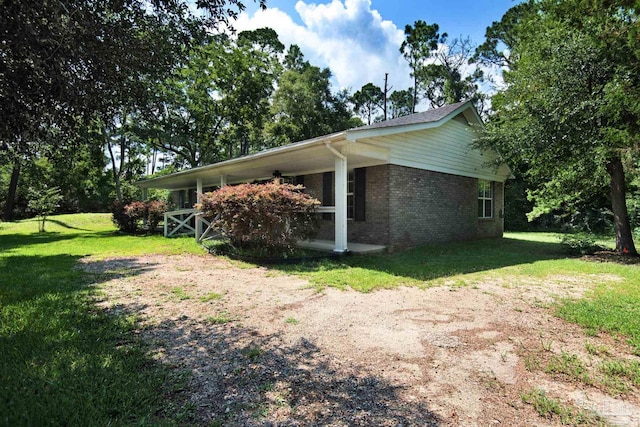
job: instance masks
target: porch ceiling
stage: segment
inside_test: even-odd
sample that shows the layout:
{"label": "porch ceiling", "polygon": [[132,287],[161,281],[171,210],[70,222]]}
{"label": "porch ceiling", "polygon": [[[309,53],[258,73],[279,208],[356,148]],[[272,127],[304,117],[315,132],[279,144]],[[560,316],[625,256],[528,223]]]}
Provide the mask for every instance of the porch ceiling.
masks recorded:
{"label": "porch ceiling", "polygon": [[331,142],[331,146],[346,153],[349,168],[369,166],[385,163],[384,156],[377,155],[375,159],[365,152],[344,147],[356,143],[345,140],[344,134],[338,134],[326,139],[319,139],[295,146],[282,147],[224,162],[192,169],[166,176],[137,182],[141,188],[160,188],[174,190],[188,188],[194,188],[197,180],[201,178],[203,187],[218,186],[221,181],[221,176],[225,176],[228,184],[247,182],[273,177],[274,171],[278,171],[284,176],[294,176],[335,170],[335,155],[327,149],[324,142]]}

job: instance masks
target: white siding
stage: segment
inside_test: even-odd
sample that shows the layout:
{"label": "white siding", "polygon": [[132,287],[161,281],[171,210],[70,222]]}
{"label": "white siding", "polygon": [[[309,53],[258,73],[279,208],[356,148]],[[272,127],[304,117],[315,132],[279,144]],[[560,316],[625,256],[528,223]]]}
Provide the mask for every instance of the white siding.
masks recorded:
{"label": "white siding", "polygon": [[390,163],[398,165],[446,173],[503,182],[508,177],[509,171],[505,165],[496,170],[494,166],[487,164],[496,158],[495,153],[473,149],[472,145],[475,135],[471,127],[457,120],[450,120],[440,127],[419,131],[369,138],[365,142],[375,145],[390,148]]}

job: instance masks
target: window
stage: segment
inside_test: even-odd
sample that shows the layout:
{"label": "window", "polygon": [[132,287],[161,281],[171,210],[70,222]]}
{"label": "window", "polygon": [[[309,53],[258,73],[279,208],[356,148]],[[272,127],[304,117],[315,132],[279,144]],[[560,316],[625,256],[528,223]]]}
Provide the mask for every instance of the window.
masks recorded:
{"label": "window", "polygon": [[347,219],[354,219],[355,215],[355,198],[354,194],[355,186],[354,175],[354,171],[352,170],[348,172],[347,185]]}
{"label": "window", "polygon": [[483,180],[478,180],[478,218],[493,218],[493,186],[491,181]]}

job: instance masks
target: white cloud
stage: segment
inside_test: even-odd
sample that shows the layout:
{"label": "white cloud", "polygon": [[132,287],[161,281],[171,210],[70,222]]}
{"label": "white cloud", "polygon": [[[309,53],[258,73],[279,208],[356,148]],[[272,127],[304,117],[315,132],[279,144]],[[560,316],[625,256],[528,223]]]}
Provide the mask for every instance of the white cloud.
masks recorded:
{"label": "white cloud", "polygon": [[300,46],[305,56],[313,65],[331,68],[337,88],[349,88],[354,92],[370,81],[382,88],[385,73],[389,73],[389,84],[396,90],[405,89],[411,86],[410,69],[398,50],[404,38],[404,33],[393,22],[383,19],[376,10],[371,10],[371,0],[334,0],[327,4],[313,4],[301,0],[296,3],[295,9],[304,25],[299,25],[283,11],[276,8],[269,8],[265,11],[257,11],[251,16],[245,13],[241,14],[234,27],[239,30],[249,30],[265,27],[272,27],[279,35],[280,39],[285,45],[296,44]]}

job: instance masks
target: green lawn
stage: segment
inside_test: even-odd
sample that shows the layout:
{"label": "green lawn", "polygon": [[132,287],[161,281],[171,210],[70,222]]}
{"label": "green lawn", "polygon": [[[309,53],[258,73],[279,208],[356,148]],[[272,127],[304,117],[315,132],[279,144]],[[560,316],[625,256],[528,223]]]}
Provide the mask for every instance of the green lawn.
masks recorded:
{"label": "green lawn", "polygon": [[[149,254],[204,253],[192,238],[166,239],[159,236],[128,236],[116,234],[108,215],[102,214],[57,215],[47,222],[47,233],[37,233],[37,222],[0,223],[0,423],[7,425],[78,425],[137,424],[142,425],[175,424],[188,420],[189,409],[179,392],[181,379],[148,358],[142,344],[133,335],[136,318],[109,316],[94,306],[95,284],[105,279],[73,268],[81,257],[91,256],[100,258]],[[640,351],[640,266],[589,262],[564,255],[556,235],[540,233],[510,233],[503,239],[436,245],[388,255],[354,257],[305,265],[275,267],[280,270],[306,277],[317,287],[351,288],[364,292],[400,286],[472,286],[492,279],[506,286],[517,286],[530,280],[562,276],[588,278],[595,285],[584,300],[560,302],[556,309],[558,315],[583,325],[594,333],[601,330],[622,334]]]}
{"label": "green lawn", "polygon": [[138,237],[117,235],[107,214],[85,214],[53,217],[47,224],[47,233],[37,233],[37,222],[0,223],[0,379],[0,425],[59,425],[156,424],[161,421],[177,422],[187,408],[179,400],[169,405],[167,397],[174,393],[179,380],[150,360],[145,354],[145,348],[131,334],[136,320],[131,318],[108,316],[93,305],[91,284],[98,278],[84,274],[73,268],[78,258],[89,255],[100,257],[141,255],[151,253],[203,253],[192,239],[166,239],[162,237]]}

